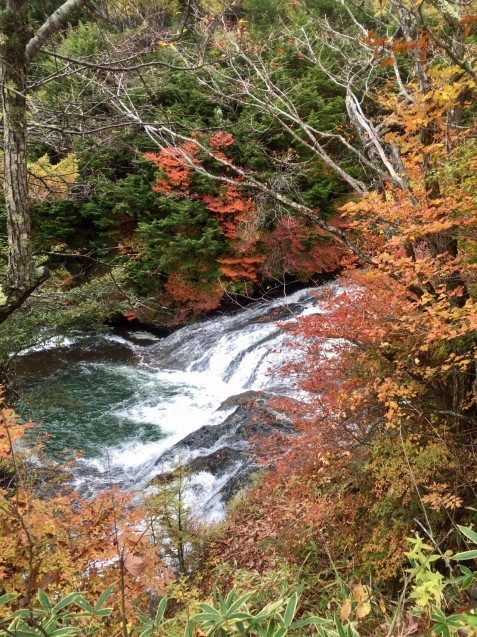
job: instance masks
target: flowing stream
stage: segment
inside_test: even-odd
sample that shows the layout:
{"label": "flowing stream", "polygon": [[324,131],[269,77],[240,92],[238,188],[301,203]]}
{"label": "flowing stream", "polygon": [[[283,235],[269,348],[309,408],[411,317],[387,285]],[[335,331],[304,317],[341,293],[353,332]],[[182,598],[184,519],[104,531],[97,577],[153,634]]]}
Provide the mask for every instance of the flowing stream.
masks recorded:
{"label": "flowing stream", "polygon": [[[222,422],[232,410],[216,412],[226,398],[250,389],[282,394],[295,391],[290,380],[271,372],[292,353],[286,346],[287,334],[279,325],[280,321],[293,320],[302,315],[320,312],[317,290],[306,289],[276,300],[259,302],[232,315],[209,319],[178,330],[168,337],[159,339],[146,332],[92,334],[78,334],[66,339],[51,341],[24,354],[18,364],[23,392],[17,411],[37,424],[37,432],[49,434],[45,446],[52,456],[60,459],[62,454],[82,450],[83,456],[78,460],[74,472],[76,484],[88,495],[111,481],[128,489],[141,489],[159,472],[157,461],[161,454],[187,435],[203,426]],[[203,500],[209,502],[218,486],[207,472],[202,472]]]}

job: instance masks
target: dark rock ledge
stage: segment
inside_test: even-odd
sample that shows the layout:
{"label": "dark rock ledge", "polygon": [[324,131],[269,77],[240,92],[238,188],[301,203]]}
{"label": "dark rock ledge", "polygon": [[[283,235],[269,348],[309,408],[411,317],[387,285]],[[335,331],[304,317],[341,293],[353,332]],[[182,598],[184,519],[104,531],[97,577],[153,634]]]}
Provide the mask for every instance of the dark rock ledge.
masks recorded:
{"label": "dark rock ledge", "polygon": [[[187,459],[182,466],[189,472],[194,473],[206,471],[212,474],[222,485],[219,492],[210,495],[214,497],[220,497],[223,502],[227,502],[241,489],[250,484],[252,474],[261,468],[250,451],[250,444],[253,439],[263,438],[276,434],[290,435],[294,433],[293,421],[272,405],[277,396],[269,393],[257,391],[248,391],[227,398],[218,409],[224,411],[236,407],[219,425],[206,425],[193,432],[162,454],[155,465],[165,464],[181,458]],[[170,474],[161,474],[161,479],[168,479]]]}

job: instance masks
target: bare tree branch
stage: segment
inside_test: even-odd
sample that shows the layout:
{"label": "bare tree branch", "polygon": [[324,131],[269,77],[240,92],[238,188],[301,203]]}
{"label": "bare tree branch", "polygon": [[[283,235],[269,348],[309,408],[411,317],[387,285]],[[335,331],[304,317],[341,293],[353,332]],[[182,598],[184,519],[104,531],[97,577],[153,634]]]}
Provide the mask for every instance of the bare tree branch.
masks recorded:
{"label": "bare tree branch", "polygon": [[30,40],[27,45],[26,50],[27,62],[31,61],[52,35],[58,32],[65,23],[86,5],[89,0],[67,0],[64,4],[59,7],[44,23]]}

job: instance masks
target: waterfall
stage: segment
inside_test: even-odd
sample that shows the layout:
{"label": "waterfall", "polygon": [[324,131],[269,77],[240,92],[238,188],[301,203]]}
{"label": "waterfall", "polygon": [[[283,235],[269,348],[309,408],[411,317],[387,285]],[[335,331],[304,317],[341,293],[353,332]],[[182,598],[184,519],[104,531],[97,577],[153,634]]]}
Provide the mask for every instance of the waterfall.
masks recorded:
{"label": "waterfall", "polygon": [[[322,288],[301,290],[277,300],[257,302],[231,315],[210,318],[179,329],[166,338],[156,339],[150,334],[132,332],[128,335],[78,335],[65,342],[50,342],[38,352],[30,352],[27,357],[40,357],[47,369],[46,356],[55,358],[51,373],[40,379],[26,377],[24,397],[17,410],[38,422],[41,430],[52,434],[52,448],[83,448],[86,454],[77,463],[75,471],[76,484],[87,495],[109,481],[131,490],[143,488],[161,469],[161,456],[170,460],[166,452],[196,431],[208,426],[221,426],[235,412],[236,406],[218,409],[228,397],[250,390],[281,394],[297,391],[289,381],[272,372],[294,352],[287,345],[288,333],[280,327],[280,322],[296,320],[300,316],[321,312],[317,298]],[[229,476],[222,474],[214,478],[205,470],[194,476],[196,499],[210,514],[213,508],[219,518],[221,505],[216,496]],[[212,450],[196,449],[190,456],[198,457]],[[227,435],[227,449],[234,446],[233,435]],[[237,462],[231,463],[228,473],[239,470]],[[181,453],[188,453],[184,446]]]}

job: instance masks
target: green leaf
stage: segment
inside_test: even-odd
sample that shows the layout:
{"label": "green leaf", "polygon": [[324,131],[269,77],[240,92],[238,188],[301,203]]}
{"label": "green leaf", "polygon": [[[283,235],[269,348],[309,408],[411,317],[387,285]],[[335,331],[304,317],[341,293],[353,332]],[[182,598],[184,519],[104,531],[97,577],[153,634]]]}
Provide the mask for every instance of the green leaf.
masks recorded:
{"label": "green leaf", "polygon": [[232,588],[229,593],[226,599],[225,600],[225,606],[228,608],[232,603],[235,597],[235,590],[236,589]]}
{"label": "green leaf", "polygon": [[213,607],[206,603],[202,603],[198,605],[200,606],[199,607],[206,612],[209,613],[215,614],[218,617],[220,617],[220,613]]}
{"label": "green leaf", "polygon": [[465,625],[466,621],[465,622],[465,617],[461,614],[454,614],[456,615],[451,615],[446,618],[446,622],[448,626],[457,627],[461,627]]}
{"label": "green leaf", "polygon": [[229,613],[234,613],[242,606],[248,602],[251,597],[255,594],[255,591],[252,591],[241,596],[236,600],[235,601],[229,609]]}
{"label": "green leaf", "polygon": [[152,627],[148,627],[141,633],[139,637],[150,637],[150,636],[153,632],[154,628]]}
{"label": "green leaf", "polygon": [[229,621],[232,620],[246,620],[253,621],[253,617],[250,613],[237,611],[228,617]]}
{"label": "green leaf", "polygon": [[112,584],[101,593],[94,607],[94,611],[97,611],[101,609],[106,600],[111,594],[116,584]]}
{"label": "green leaf", "polygon": [[473,581],[473,574],[471,574],[465,578],[462,584],[461,588],[464,590],[468,589],[471,585]]}
{"label": "green leaf", "polygon": [[86,611],[91,614],[93,614],[94,610],[92,606],[83,598],[85,597],[79,596],[81,597],[77,598],[75,603]]}
{"label": "green leaf", "polygon": [[434,606],[433,611],[431,617],[434,621],[439,622],[444,622],[446,621],[446,617],[445,615],[440,608]]}
{"label": "green leaf", "polygon": [[255,619],[264,619],[268,618],[276,611],[283,607],[285,601],[281,600],[276,601],[266,605],[255,617]]}
{"label": "green leaf", "polygon": [[446,584],[457,584],[465,581],[465,576],[464,576],[460,575],[462,576],[452,577],[454,578],[449,578],[445,580]]}
{"label": "green leaf", "polygon": [[439,625],[433,627],[433,634],[437,636],[437,635],[441,635],[444,637],[451,637],[450,631],[447,625],[443,624],[439,624]]}
{"label": "green leaf", "polygon": [[187,623],[185,628],[184,637],[194,637],[195,633],[195,623],[194,619],[190,619]]}
{"label": "green leaf", "polygon": [[28,609],[17,609],[11,616],[11,617],[16,618],[22,618],[29,617],[30,615],[30,610]]}
{"label": "green leaf", "polygon": [[41,628],[43,629],[43,634],[48,633],[54,629],[55,629],[58,622],[58,615],[57,617],[45,618],[41,624]]}
{"label": "green leaf", "polygon": [[285,626],[289,627],[292,622],[295,615],[298,602],[298,596],[295,591],[291,597],[288,603],[285,611],[284,620]]}
{"label": "green leaf", "polygon": [[38,599],[43,609],[50,611],[52,607],[52,605],[48,597],[43,589],[39,589],[38,592]]}
{"label": "green leaf", "polygon": [[8,603],[19,596],[18,594],[8,593],[1,596],[0,597],[0,605],[3,605]]}
{"label": "green leaf", "polygon": [[457,555],[452,556],[452,559],[458,561],[463,561],[477,558],[477,548],[476,550],[472,550],[459,553],[455,554]]}
{"label": "green leaf", "polygon": [[[85,612],[70,612],[62,614],[60,616],[63,621],[72,619],[83,618],[81,617],[91,618],[92,616],[92,612],[88,611],[83,611]],[[98,611],[98,613],[94,615],[96,616],[101,616],[102,611]],[[107,609],[111,611],[113,609]]]}
{"label": "green leaf", "polygon": [[337,618],[336,622],[336,626],[338,633],[339,637],[346,637],[346,633],[340,621]]}
{"label": "green leaf", "polygon": [[162,620],[166,609],[167,603],[167,597],[163,597],[160,602],[158,606],[154,621],[154,625],[158,626]]}
{"label": "green leaf", "polygon": [[69,637],[76,634],[81,631],[80,627],[69,626],[71,627],[63,627],[56,630],[50,633],[49,632],[49,637]]}
{"label": "green leaf", "polygon": [[81,596],[82,595],[78,592],[72,592],[59,601],[53,608],[52,610],[52,614],[56,614],[60,610],[66,606],[70,604],[74,603],[77,597]]}
{"label": "green leaf", "polygon": [[208,634],[209,637],[215,633],[215,631],[219,629],[225,622],[226,621],[222,618],[221,618],[215,622],[210,628]]}
{"label": "green leaf", "polygon": [[466,615],[462,615],[463,620],[466,627],[475,629],[477,626],[477,616],[468,614],[464,614]]}
{"label": "green leaf", "polygon": [[220,614],[216,613],[215,614],[211,613],[200,613],[194,616],[194,621],[197,622],[204,623],[208,622],[209,623],[213,623],[219,619],[221,619],[221,618]]}
{"label": "green leaf", "polygon": [[221,613],[223,617],[226,613],[226,608],[225,601],[222,595],[219,590],[218,597],[219,605],[220,609],[220,613]]}
{"label": "green leaf", "polygon": [[477,544],[477,532],[468,527],[457,525],[462,534],[474,543]]}
{"label": "green leaf", "polygon": [[259,637],[268,637],[268,635],[267,633],[261,626],[257,625],[258,626],[254,626],[254,630],[261,636]]}
{"label": "green leaf", "polygon": [[291,629],[300,628],[310,625],[313,625],[317,627],[325,625],[329,623],[328,620],[326,620],[317,616],[312,616],[310,617],[304,618],[300,620],[293,622],[290,626]]}

